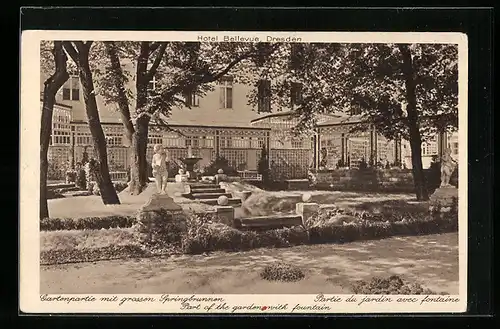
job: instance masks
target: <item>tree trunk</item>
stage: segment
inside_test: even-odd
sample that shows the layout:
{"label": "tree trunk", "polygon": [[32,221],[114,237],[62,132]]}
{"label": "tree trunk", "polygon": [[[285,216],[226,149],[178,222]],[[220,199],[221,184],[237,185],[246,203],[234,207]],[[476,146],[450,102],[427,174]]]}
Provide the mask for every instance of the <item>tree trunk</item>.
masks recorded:
{"label": "tree trunk", "polygon": [[40,220],[49,216],[47,201],[47,182],[48,162],[47,155],[51,138],[53,109],[55,102],[56,93],[69,78],[69,74],[67,72],[67,57],[60,41],[55,41],[53,51],[55,66],[55,73],[46,80],[44,84],[43,105],[41,119],[40,144],[40,208],[39,212]]}
{"label": "tree trunk", "polygon": [[88,56],[89,47],[79,47],[79,73],[82,86],[85,105],[89,126],[93,139],[93,146],[98,159],[99,173],[96,178],[99,187],[102,200],[104,204],[120,204],[120,202],[111,180],[109,173],[107,154],[107,149],[105,137],[102,128],[97,107],[93,82],[92,75],[89,65]]}
{"label": "tree trunk", "polygon": [[149,117],[145,117],[145,118],[137,121],[138,148],[139,152],[139,161],[140,159],[139,168],[139,176],[140,182],[142,186],[146,186],[149,180],[148,173],[147,148],[148,141],[149,121]]}
{"label": "tree trunk", "polygon": [[149,123],[150,119],[146,109],[148,92],[147,88],[149,81],[153,78],[154,72],[148,72],[147,66],[150,53],[150,42],[142,42],[139,56],[137,61],[136,78],[136,111],[137,119],[135,125],[135,130],[132,147],[134,148],[132,154],[134,158],[131,165],[136,167],[130,170],[134,172],[132,186],[135,188],[130,190],[135,194],[141,193],[148,183],[147,166],[147,147]]}
{"label": "tree trunk", "polygon": [[111,63],[111,67],[113,71],[113,82],[117,91],[117,102],[121,117],[121,120],[124,127],[128,145],[131,151],[130,154],[131,158],[129,168],[130,171],[129,176],[129,192],[136,195],[141,193],[142,189],[139,179],[139,165],[136,164],[138,157],[134,140],[135,129],[131,119],[129,103],[125,87],[123,71],[121,65],[117,47],[114,42],[110,41],[111,42],[105,42],[105,48]]}
{"label": "tree trunk", "polygon": [[417,200],[421,201],[425,201],[429,199],[423,167],[421,153],[421,146],[422,142],[420,132],[415,91],[416,87],[415,80],[415,73],[412,60],[411,52],[408,45],[400,43],[399,48],[402,54],[403,60],[402,69],[405,81],[407,108],[407,122],[409,130],[412,165],[412,170],[414,181]]}
{"label": "tree trunk", "polygon": [[146,159],[147,151],[148,129],[149,120],[145,117],[140,117],[136,123],[136,128],[132,138],[131,167],[130,165],[131,175],[131,180],[129,186],[130,193],[134,195],[140,194],[147,185],[148,181],[147,169],[147,157]]}

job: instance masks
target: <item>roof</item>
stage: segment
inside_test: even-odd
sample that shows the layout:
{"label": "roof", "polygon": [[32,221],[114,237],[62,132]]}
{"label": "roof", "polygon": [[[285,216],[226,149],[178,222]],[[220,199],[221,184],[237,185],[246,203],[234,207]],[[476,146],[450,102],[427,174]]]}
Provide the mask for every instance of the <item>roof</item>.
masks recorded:
{"label": "roof", "polygon": [[[54,105],[68,109],[72,109],[72,106],[70,105],[65,104],[56,102]],[[43,95],[41,95],[40,102],[44,103],[43,102]]]}
{"label": "roof", "polygon": [[[362,122],[361,116],[354,116],[343,114],[322,114],[318,122],[317,126],[326,126],[337,125],[358,123]],[[281,117],[292,116],[294,113],[294,111],[285,111],[281,112],[278,112],[265,115],[257,118],[251,121],[251,123],[255,123],[268,118]]]}
{"label": "roof", "polygon": [[184,125],[197,126],[201,125],[206,126],[216,126],[246,128],[253,128],[251,122],[258,117],[258,113],[254,111],[239,111],[235,109],[220,109],[208,111],[204,111],[200,108],[184,109],[180,109],[174,108],[171,113],[171,114],[166,120],[169,124],[176,125]]}

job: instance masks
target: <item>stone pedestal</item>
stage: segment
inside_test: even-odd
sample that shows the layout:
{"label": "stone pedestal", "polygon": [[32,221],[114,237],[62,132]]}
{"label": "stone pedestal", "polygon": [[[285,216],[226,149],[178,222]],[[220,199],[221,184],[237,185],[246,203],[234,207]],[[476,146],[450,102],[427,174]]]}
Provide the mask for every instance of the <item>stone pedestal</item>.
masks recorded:
{"label": "stone pedestal", "polygon": [[175,177],[175,182],[187,182],[188,180],[188,175],[184,174],[183,175],[179,174],[178,173]]}
{"label": "stone pedestal", "polygon": [[226,182],[228,180],[228,176],[227,175],[222,173],[223,174],[216,174],[215,176],[215,180],[216,184],[220,184],[222,182]]}
{"label": "stone pedestal", "polygon": [[296,206],[296,213],[302,217],[302,223],[305,227],[308,219],[319,211],[320,206],[316,203],[297,203]]}
{"label": "stone pedestal", "polygon": [[137,216],[138,222],[137,228],[140,233],[144,234],[144,241],[149,242],[164,238],[165,234],[170,230],[170,227],[173,223],[175,217],[180,217],[174,214],[182,213],[182,207],[174,202],[170,195],[154,194],[147,203],[142,206],[139,211]]}
{"label": "stone pedestal", "polygon": [[216,206],[215,209],[216,209],[216,213],[220,222],[231,227],[234,227],[234,217],[235,211],[233,207],[231,206]]}
{"label": "stone pedestal", "polygon": [[172,198],[166,194],[153,194],[147,203],[146,203],[141,207],[140,211],[156,211],[160,210],[169,211],[181,211],[182,207],[174,202]]}
{"label": "stone pedestal", "polygon": [[458,190],[455,186],[449,186],[437,188],[434,193],[430,197],[430,205],[431,211],[437,208],[441,209],[444,211],[449,210],[454,204],[454,202],[456,206],[458,202]]}

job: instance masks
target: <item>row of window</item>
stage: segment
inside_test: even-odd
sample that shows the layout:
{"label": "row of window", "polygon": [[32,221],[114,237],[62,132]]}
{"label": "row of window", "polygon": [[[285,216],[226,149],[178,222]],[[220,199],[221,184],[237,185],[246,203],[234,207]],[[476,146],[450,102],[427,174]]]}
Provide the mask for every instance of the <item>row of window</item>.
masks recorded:
{"label": "row of window", "polygon": [[[263,79],[258,81],[257,85],[258,95],[258,112],[271,112],[271,81]],[[233,109],[233,79],[229,77],[223,79],[219,82],[220,98],[219,102],[222,109]],[[69,80],[64,85],[62,89],[62,96],[63,100],[72,101],[80,101],[80,84],[78,76],[70,76]],[[290,103],[292,107],[301,103],[302,101],[302,84],[298,83],[292,83],[290,91]],[[200,103],[199,96],[193,92],[185,93],[184,98],[186,106],[191,107],[199,107]],[[149,92],[153,91],[159,86],[155,77],[149,82],[148,87]]]}
{"label": "row of window", "polygon": [[[186,138],[165,138],[165,139],[158,135],[150,135],[148,138],[148,144],[151,145],[160,144],[166,147],[180,147],[182,148],[191,146],[195,148],[214,148],[214,136],[202,136],[204,137],[193,136]],[[259,149],[263,147],[264,143],[264,138],[241,137],[235,137],[221,136],[219,142],[221,148],[250,148]],[[51,145],[61,145],[59,144],[69,145],[71,142],[70,131],[54,130],[52,136]],[[123,136],[114,134],[106,135],[106,141],[108,146],[123,146]],[[91,134],[87,133],[86,134],[76,136],[75,141],[75,145],[89,145],[93,144]]]}

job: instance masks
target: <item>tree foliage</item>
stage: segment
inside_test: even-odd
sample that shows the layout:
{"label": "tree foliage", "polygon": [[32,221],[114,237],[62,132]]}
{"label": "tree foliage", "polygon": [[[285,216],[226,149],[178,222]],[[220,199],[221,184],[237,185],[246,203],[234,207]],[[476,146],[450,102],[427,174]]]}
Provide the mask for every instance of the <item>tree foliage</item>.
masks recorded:
{"label": "tree foliage", "polygon": [[[252,80],[267,79],[271,81],[271,101],[274,112],[291,109],[292,84],[301,84],[301,103],[295,104],[296,116],[301,120],[297,130],[301,131],[313,128],[322,114],[346,114],[350,117],[353,112],[357,114],[357,118],[375,125],[380,133],[389,138],[400,137],[409,138],[409,134],[405,106],[407,102],[405,91],[401,52],[397,44],[354,44],[310,43],[306,44],[281,44],[263,65],[248,68],[246,73],[253,72]],[[424,137],[439,130],[453,130],[458,128],[458,47],[452,44],[412,44],[410,48],[413,61],[416,86],[416,103],[421,131]],[[258,103],[257,93],[253,92],[248,100],[254,105]],[[362,124],[355,129],[366,129]]]}

